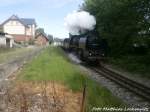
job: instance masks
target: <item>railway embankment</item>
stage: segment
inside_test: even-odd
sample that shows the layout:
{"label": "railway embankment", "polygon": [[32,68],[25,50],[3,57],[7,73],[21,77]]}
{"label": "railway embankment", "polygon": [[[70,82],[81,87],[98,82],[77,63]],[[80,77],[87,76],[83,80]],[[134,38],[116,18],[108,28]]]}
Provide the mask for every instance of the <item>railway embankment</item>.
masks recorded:
{"label": "railway embankment", "polygon": [[[113,57],[108,57],[107,64],[112,66],[114,68],[118,70],[119,71],[126,73],[126,75],[128,75],[135,78],[145,79],[150,80],[150,63],[149,59],[150,55],[148,54],[142,54],[140,55],[132,55]],[[147,82],[146,80],[145,82]]]}
{"label": "railway embankment", "polygon": [[[123,101],[129,105],[129,107],[141,107],[139,108],[145,107],[149,107],[150,105],[148,100],[144,100],[141,96],[137,96],[137,93],[132,91],[131,88],[129,86],[127,87],[126,83],[127,84],[129,83],[125,82],[125,85],[121,85],[118,82],[121,82],[122,84],[122,80],[125,80],[123,79],[119,80],[118,81],[117,78],[111,77],[108,76],[111,74],[106,74],[106,76],[105,76],[102,71],[101,73],[101,68],[93,67],[89,66],[85,63],[84,63],[77,58],[78,57],[71,53],[68,53],[68,57],[75,63],[80,67],[80,69],[86,72],[86,76],[87,75],[92,79],[99,83],[101,85],[105,87],[110,90],[113,95],[118,97],[123,100]],[[124,75],[126,75],[121,72],[119,72],[119,73],[115,70],[114,70],[107,66],[107,67],[115,73],[117,73],[120,75],[120,74],[124,76]],[[132,87],[133,90],[137,89],[133,87]],[[113,78],[115,80],[110,80]],[[138,81],[134,80],[132,80],[136,82]],[[129,87],[131,89],[129,90],[128,88]],[[128,78],[131,80],[133,79]],[[117,81],[117,83],[116,84],[116,79]],[[143,92],[144,94],[144,89]],[[95,70],[96,68],[96,72]],[[97,71],[98,69],[98,73]]]}
{"label": "railway embankment", "polygon": [[150,87],[150,79],[143,76],[142,78],[142,73],[140,74],[136,73],[132,73],[123,69],[111,64],[103,64],[106,68],[117,73],[122,75],[123,76],[135,81],[140,83],[146,86]]}

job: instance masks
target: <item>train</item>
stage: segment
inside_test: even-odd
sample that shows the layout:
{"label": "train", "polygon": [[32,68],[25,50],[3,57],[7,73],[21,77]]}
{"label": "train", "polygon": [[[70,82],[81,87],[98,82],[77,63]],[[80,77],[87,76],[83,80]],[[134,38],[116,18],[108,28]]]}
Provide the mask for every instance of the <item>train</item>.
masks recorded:
{"label": "train", "polygon": [[104,60],[106,58],[107,54],[108,44],[106,40],[98,37],[96,33],[94,32],[90,32],[80,35],[71,35],[70,33],[69,38],[65,38],[63,42],[63,47],[66,51],[73,52],[78,56],[80,60],[84,61],[93,62],[99,62],[100,60]]}

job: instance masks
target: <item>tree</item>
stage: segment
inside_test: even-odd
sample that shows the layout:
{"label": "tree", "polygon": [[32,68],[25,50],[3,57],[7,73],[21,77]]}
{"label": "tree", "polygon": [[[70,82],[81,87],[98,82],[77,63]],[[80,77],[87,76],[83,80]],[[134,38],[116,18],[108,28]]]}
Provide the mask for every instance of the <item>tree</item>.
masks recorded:
{"label": "tree", "polygon": [[3,32],[3,28],[4,27],[0,26],[0,32]]}
{"label": "tree", "polygon": [[37,36],[40,32],[41,33],[45,34],[44,28],[40,28],[36,29],[36,34]]}
{"label": "tree", "polygon": [[114,54],[125,54],[129,52],[134,42],[141,43],[145,42],[150,36],[149,37],[150,32],[149,27],[150,29],[150,1],[148,0],[85,0],[85,1],[82,7],[80,7],[84,10],[88,11],[96,17],[97,21],[97,29],[99,33],[100,37],[106,38],[107,39],[111,49],[111,53]]}
{"label": "tree", "polygon": [[53,36],[49,34],[48,37],[50,45],[53,41]]}

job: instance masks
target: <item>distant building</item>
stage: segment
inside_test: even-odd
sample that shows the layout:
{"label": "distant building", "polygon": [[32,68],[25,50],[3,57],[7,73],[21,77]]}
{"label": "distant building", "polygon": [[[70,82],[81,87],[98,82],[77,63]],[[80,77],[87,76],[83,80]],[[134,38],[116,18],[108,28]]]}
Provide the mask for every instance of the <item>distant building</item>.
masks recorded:
{"label": "distant building", "polygon": [[18,42],[26,42],[30,40],[35,38],[35,34],[36,24],[35,19],[25,18],[20,18],[16,15],[12,15],[12,16],[1,24],[1,26],[3,30],[3,32],[7,33],[13,36],[15,41]]}
{"label": "distant building", "polygon": [[45,46],[49,45],[49,40],[46,34],[44,33],[38,33],[35,37],[35,44],[41,46]]}
{"label": "distant building", "polygon": [[53,43],[54,46],[61,46],[63,42],[63,40],[58,38],[54,38]]}
{"label": "distant building", "polygon": [[14,39],[13,36],[3,33],[0,33],[0,47],[5,47],[12,48],[14,43]]}

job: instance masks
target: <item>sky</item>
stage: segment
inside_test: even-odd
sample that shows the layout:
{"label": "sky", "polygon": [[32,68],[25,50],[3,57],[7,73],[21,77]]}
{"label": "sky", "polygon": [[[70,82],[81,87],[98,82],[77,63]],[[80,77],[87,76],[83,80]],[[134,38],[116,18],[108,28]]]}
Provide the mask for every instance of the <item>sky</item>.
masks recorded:
{"label": "sky", "polygon": [[79,7],[83,2],[83,0],[0,0],[0,24],[14,14],[21,18],[33,18],[35,19],[38,26],[44,28],[44,29],[47,34],[51,34],[55,37],[61,38],[65,38],[68,37],[68,32],[64,25],[64,18],[70,13],[79,9]]}

